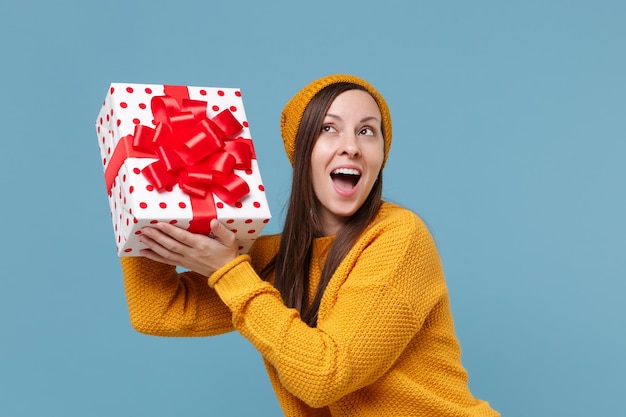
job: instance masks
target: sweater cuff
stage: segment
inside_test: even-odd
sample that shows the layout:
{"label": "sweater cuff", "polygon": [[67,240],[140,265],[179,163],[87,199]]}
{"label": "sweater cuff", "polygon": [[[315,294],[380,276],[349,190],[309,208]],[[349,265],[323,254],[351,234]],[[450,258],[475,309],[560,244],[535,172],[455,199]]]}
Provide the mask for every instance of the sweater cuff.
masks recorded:
{"label": "sweater cuff", "polygon": [[228,305],[233,300],[257,288],[262,281],[250,264],[250,257],[247,255],[240,255],[213,273],[209,278],[208,283],[210,287],[214,288],[222,300]]}

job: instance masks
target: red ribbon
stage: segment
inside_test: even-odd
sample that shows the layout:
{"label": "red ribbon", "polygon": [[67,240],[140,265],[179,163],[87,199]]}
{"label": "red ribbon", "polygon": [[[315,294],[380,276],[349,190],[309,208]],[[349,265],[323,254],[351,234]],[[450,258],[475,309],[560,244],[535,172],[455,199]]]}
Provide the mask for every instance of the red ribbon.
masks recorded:
{"label": "red ribbon", "polygon": [[151,107],[156,125],[155,129],[142,125],[136,125],[134,134],[126,136],[120,140],[115,149],[105,173],[107,189],[111,190],[115,178],[125,159],[130,157],[147,158],[157,158],[157,160],[144,168],[142,172],[150,184],[160,191],[166,190],[176,184],[190,196],[193,216],[188,230],[197,233],[209,234],[210,230],[209,224],[210,220],[217,217],[213,193],[230,206],[249,193],[249,185],[240,177],[234,173],[234,169],[250,169],[254,155],[250,140],[228,139],[242,130],[242,126],[228,109],[210,119],[206,116],[207,102],[198,100],[190,100],[187,87],[165,86],[164,95],[152,97]]}

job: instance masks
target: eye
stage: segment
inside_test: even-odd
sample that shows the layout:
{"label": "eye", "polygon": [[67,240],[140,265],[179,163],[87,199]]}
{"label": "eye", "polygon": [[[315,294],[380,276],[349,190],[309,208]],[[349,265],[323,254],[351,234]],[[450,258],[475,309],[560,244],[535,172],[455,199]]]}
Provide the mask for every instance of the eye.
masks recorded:
{"label": "eye", "polygon": [[321,132],[324,133],[332,133],[336,132],[336,129],[331,125],[325,124],[327,125],[322,125]]}
{"label": "eye", "polygon": [[375,135],[375,131],[372,128],[368,127],[363,127],[359,132],[360,135],[370,136],[374,136]]}

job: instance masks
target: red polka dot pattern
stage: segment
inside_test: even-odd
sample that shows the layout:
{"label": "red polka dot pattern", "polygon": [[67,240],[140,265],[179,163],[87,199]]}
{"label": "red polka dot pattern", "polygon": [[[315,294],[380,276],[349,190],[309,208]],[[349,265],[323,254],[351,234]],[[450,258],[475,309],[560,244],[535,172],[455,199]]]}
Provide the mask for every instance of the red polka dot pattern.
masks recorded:
{"label": "red polka dot pattern", "polygon": [[[111,189],[107,190],[118,256],[140,256],[139,252],[144,246],[138,241],[142,228],[158,222],[168,222],[184,229],[188,228],[194,214],[193,203],[188,195],[177,186],[159,193],[147,181],[140,171],[152,162],[152,158],[131,158],[125,160],[112,183]],[[156,126],[150,107],[152,97],[163,95],[164,85],[156,85],[112,83],[95,122],[103,167],[104,171],[115,157],[118,142],[126,136],[134,134],[135,125]],[[251,170],[236,171],[249,185],[251,192],[232,206],[225,203],[216,196],[212,195],[217,217],[235,233],[239,242],[240,253],[246,253],[271,216],[256,159]],[[224,109],[229,109],[244,127],[234,140],[242,140],[251,137],[240,90],[233,88],[187,87],[190,99],[207,101],[207,117],[213,117]]]}

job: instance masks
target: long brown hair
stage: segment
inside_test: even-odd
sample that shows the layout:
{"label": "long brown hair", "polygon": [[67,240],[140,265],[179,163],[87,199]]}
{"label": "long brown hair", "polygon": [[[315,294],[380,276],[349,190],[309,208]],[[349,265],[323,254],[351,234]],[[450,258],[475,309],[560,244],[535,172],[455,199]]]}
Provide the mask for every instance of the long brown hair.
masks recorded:
{"label": "long brown hair", "polygon": [[316,293],[308,309],[309,274],[313,240],[322,236],[321,222],[316,208],[318,203],[312,186],[310,157],[316,141],[321,131],[323,120],[330,106],[337,96],[344,92],[355,89],[366,91],[363,87],[352,83],[343,82],[330,85],[321,90],[313,97],[305,110],[296,136],[293,174],[291,194],[279,249],[274,259],[266,266],[261,275],[266,279],[274,270],[275,274],[274,286],[279,290],[286,306],[298,310],[303,320],[311,327],[316,327],[321,299],[328,283],[337,268],[359,236],[375,216],[381,206],[382,190],[382,170],[378,173],[378,178],[365,202],[348,220],[344,228],[338,233],[329,250]]}

